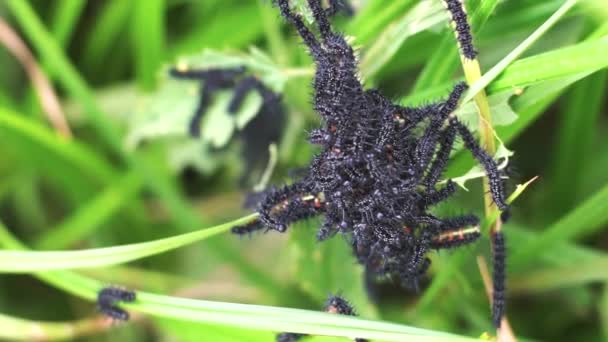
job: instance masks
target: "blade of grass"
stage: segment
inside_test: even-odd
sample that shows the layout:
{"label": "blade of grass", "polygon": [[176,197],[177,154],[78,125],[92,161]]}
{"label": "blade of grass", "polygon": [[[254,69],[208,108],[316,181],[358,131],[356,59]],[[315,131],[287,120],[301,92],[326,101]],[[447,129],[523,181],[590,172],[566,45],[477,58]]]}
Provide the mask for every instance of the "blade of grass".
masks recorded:
{"label": "blade of grass", "polygon": [[83,205],[72,215],[67,218],[57,226],[52,228],[45,234],[40,237],[35,244],[37,249],[59,249],[67,247],[73,243],[83,238],[94,231],[117,211],[134,198],[144,185],[142,180],[137,173],[131,171],[107,188],[90,202]]}
{"label": "blade of grass", "polygon": [[471,87],[463,99],[463,103],[470,101],[479,92],[494,80],[501,72],[524,52],[545,33],[565,14],[577,3],[577,0],[567,0],[555,13],[527,38],[489,71],[485,74],[476,82]]}
{"label": "blade of grass", "polygon": [[526,58],[516,62],[511,65],[496,79],[492,83],[489,88],[491,92],[496,92],[516,86],[522,87],[544,81],[561,78],[585,72],[589,72],[608,67],[608,62],[605,56],[608,55],[608,37],[604,37],[600,39],[584,42],[571,46]]}
{"label": "blade of grass", "polygon": [[27,74],[31,84],[31,88],[27,93],[25,102],[32,108],[36,108],[35,112],[43,111],[48,120],[58,132],[67,138],[71,138],[72,134],[60,104],[60,102],[50,81],[47,76],[42,70],[34,56],[20,36],[7,22],[0,18],[0,43],[10,51],[20,64]]}
{"label": "blade of grass", "polygon": [[545,230],[541,234],[537,239],[531,240],[514,252],[510,260],[510,264],[515,267],[526,263],[543,249],[550,248],[557,243],[572,239],[584,237],[594,233],[608,221],[608,184],[607,184],[583,203]]}
{"label": "blade of grass", "polygon": [[[581,183],[583,174],[580,165],[588,161],[593,152],[593,143],[595,139],[597,123],[606,91],[606,83],[608,79],[608,73],[603,71],[584,79],[574,86],[565,99],[567,103],[561,108],[560,126],[557,130],[557,139],[560,143],[555,146],[553,166],[552,183],[553,193],[551,197],[555,212],[562,212],[569,209],[575,203]],[[608,47],[606,52],[604,56],[608,56]]]}
{"label": "blade of grass", "polygon": [[71,340],[98,333],[107,329],[111,322],[102,317],[69,322],[52,322],[27,320],[6,315],[0,313],[0,338],[8,340],[31,341],[40,341]]}
{"label": "blade of grass", "polygon": [[360,64],[361,73],[367,78],[371,78],[395,55],[406,39],[431,27],[445,20],[447,15],[440,3],[426,0],[420,2],[402,18],[391,25],[375,40],[373,45],[368,50]]}
{"label": "blade of grass", "polygon": [[425,90],[428,88],[440,85],[449,81],[460,65],[459,53],[454,41],[453,34],[449,31],[442,39],[434,54],[431,57],[424,67],[416,81],[412,90],[412,93],[417,93]]}
{"label": "blade of grass", "polygon": [[94,96],[88,87],[84,79],[70,62],[60,47],[44,26],[32,8],[26,1],[20,0],[6,2],[11,11],[31,41],[34,47],[45,61],[48,65],[48,71],[52,74],[57,75],[57,79],[65,88],[73,98],[77,98],[81,100],[84,106],[84,110],[101,137],[117,151],[122,151],[120,139],[117,134],[118,130],[112,125],[96,107]]}
{"label": "blade of grass", "polygon": [[514,293],[532,293],[543,292],[556,289],[581,286],[590,283],[608,281],[608,257],[603,257],[593,261],[582,264],[571,265],[543,270],[535,270],[526,274],[515,277],[509,281],[508,288]]}
{"label": "blade of grass", "polygon": [[[440,44],[422,70],[413,88],[412,92],[416,92],[448,81],[458,68],[460,61],[457,46],[454,41],[453,33],[449,30],[446,30]],[[477,36],[498,4],[498,0],[474,0],[468,2],[468,8],[474,8],[470,17],[471,26],[473,33],[473,37]]]}
{"label": "blade of grass", "polygon": [[[169,47],[168,55],[172,58],[180,56],[199,52],[205,48],[214,48],[219,49],[228,48],[235,49],[246,46],[254,41],[263,34],[263,24],[259,19],[255,2],[251,1],[247,1],[238,6],[232,7],[228,15],[216,15],[208,16],[204,25],[199,25],[186,35],[182,35],[178,41]],[[234,30],[235,27],[242,27],[246,24],[247,29]],[[225,32],[230,32],[229,36]]]}
{"label": "blade of grass", "polygon": [[158,254],[191,244],[228,231],[232,227],[249,222],[257,217],[256,213],[225,224],[159,240],[113,247],[74,251],[41,251],[0,251],[0,272],[18,273],[77,268],[98,267],[119,264]]}
{"label": "blade of grass", "polygon": [[105,59],[121,33],[125,28],[130,14],[131,14],[133,2],[121,0],[110,0],[105,2],[100,14],[97,19],[96,22],[83,45],[81,62],[85,70],[94,74],[104,69],[102,65]]}
{"label": "blade of grass", "polygon": [[372,39],[378,36],[381,29],[388,25],[400,15],[404,15],[416,3],[412,0],[394,1],[387,4],[385,1],[380,0],[367,3],[363,9],[349,24],[349,31],[355,36],[358,43],[363,44],[367,43]]}
{"label": "blade of grass", "polygon": [[607,282],[605,282],[603,288],[603,292],[601,298],[601,299],[598,304],[599,306],[599,310],[601,321],[601,326],[604,339],[608,339],[608,287]]}
{"label": "blade of grass", "polygon": [[[592,73],[608,66],[608,62],[604,57],[608,51],[608,38],[601,38],[596,40],[585,42],[518,60],[506,68],[500,76],[489,85],[489,93],[493,94],[509,89],[527,87],[533,88],[533,86],[542,85],[536,89],[552,88],[542,82],[556,82],[565,81],[566,85],[561,85],[556,88],[562,88]],[[403,98],[400,102],[404,104],[419,103],[441,96],[452,86],[453,81],[447,81],[441,84],[415,92]],[[564,69],[552,67],[555,59],[566,60]],[[541,92],[535,94],[535,98],[543,98],[547,96]],[[529,97],[527,90],[521,97]]]}
{"label": "blade of grass", "polygon": [[[124,306],[131,309],[159,317],[174,318],[189,321],[194,321],[261,330],[286,331],[355,338],[361,337],[391,341],[475,341],[479,340],[440,332],[410,327],[396,324],[367,320],[345,316],[303,310],[264,306],[195,300],[137,292],[137,302]],[[97,292],[103,287],[102,283],[69,271],[52,271],[35,273],[38,278],[60,289],[88,300],[95,300]],[[24,245],[14,238],[0,221],[0,245],[16,249],[26,249]]]}
{"label": "blade of grass", "polygon": [[133,49],[135,70],[137,81],[140,87],[145,90],[150,90],[154,89],[156,82],[156,75],[159,68],[163,61],[163,55],[165,36],[165,27],[164,23],[165,7],[165,0],[137,0],[133,2],[133,8],[131,24],[131,36]]}
{"label": "blade of grass", "polygon": [[[154,159],[145,159],[144,162],[149,165],[157,165],[157,167],[144,169],[147,178],[154,180],[155,190],[168,208],[177,227],[182,231],[188,231],[193,227],[204,225],[202,221],[190,208],[189,204],[175,189],[177,188],[176,181],[170,174],[170,170],[158,166],[163,164]],[[208,251],[216,256],[239,271],[240,276],[263,291],[268,296],[274,299],[286,292],[284,288],[278,283],[266,272],[253,265],[241,256],[239,251],[226,241],[221,239],[215,239],[210,243],[206,243],[205,247]]]}
{"label": "blade of grass", "polygon": [[0,129],[4,129],[8,130],[14,134],[21,136],[34,142],[43,147],[56,156],[70,163],[75,167],[80,169],[96,179],[105,183],[114,178],[115,172],[107,162],[100,158],[95,152],[91,151],[88,147],[73,140],[66,140],[62,138],[37,122],[32,121],[25,116],[6,108],[0,108]]}
{"label": "blade of grass", "polygon": [[53,14],[53,18],[51,28],[51,32],[61,46],[66,47],[73,34],[74,29],[83,11],[87,1],[81,0],[61,0],[56,2]]}

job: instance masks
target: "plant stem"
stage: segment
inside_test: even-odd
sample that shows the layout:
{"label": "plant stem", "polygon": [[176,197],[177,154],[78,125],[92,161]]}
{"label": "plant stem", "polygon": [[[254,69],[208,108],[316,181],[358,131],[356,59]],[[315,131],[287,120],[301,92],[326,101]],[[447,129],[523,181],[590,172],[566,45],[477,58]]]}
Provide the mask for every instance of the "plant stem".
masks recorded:
{"label": "plant stem", "polygon": [[[481,89],[474,97],[479,113],[480,118],[479,122],[480,142],[482,147],[492,156],[496,153],[496,146],[494,138],[494,130],[492,126],[492,119],[488,99],[485,90]],[[469,84],[473,84],[481,78],[481,72],[479,63],[477,59],[471,60],[461,56],[461,59],[466,80]],[[498,209],[494,203],[490,191],[487,176],[483,180],[485,212],[486,216],[490,216],[495,213]],[[501,231],[501,221],[499,217],[491,226],[490,230],[492,233]]]}

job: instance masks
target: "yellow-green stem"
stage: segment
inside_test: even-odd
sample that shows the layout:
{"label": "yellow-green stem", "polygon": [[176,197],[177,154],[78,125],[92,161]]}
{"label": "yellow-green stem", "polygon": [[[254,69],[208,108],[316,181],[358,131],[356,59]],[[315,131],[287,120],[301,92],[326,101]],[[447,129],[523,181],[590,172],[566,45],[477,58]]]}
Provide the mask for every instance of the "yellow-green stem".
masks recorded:
{"label": "yellow-green stem", "polygon": [[[485,90],[481,90],[475,95],[474,99],[478,109],[480,121],[479,122],[480,142],[482,147],[492,156],[496,153],[496,146],[494,136],[494,131],[492,125],[492,119],[488,99]],[[473,60],[461,57],[462,64],[466,79],[469,84],[473,84],[481,78],[481,71],[479,63],[477,59]],[[489,184],[486,176],[483,181],[485,212],[486,216],[490,216],[498,210],[494,203],[489,190]],[[499,218],[490,228],[492,232],[498,232],[501,228],[501,222]]]}

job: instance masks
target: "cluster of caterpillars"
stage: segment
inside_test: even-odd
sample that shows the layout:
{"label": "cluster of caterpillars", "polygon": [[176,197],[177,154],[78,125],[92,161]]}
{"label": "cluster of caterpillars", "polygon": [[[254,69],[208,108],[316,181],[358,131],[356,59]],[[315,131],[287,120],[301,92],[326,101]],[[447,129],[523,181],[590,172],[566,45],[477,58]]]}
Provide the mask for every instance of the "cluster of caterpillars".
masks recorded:
{"label": "cluster of caterpillars", "polygon": [[[321,148],[301,177],[292,184],[267,190],[258,207],[259,220],[232,230],[239,235],[262,229],[284,232],[294,222],[314,216],[323,216],[324,220],[316,235],[320,242],[337,234],[348,235],[354,255],[372,277],[389,277],[398,280],[402,285],[417,289],[419,281],[431,264],[427,254],[433,250],[453,248],[474,242],[480,236],[478,216],[468,215],[444,218],[434,215],[429,209],[448,198],[457,190],[451,180],[443,185],[440,181],[457,138],[463,139],[464,145],[485,169],[494,203],[503,212],[508,209],[505,199],[504,180],[496,162],[479,144],[467,127],[453,114],[468,85],[458,82],[445,100],[418,107],[405,107],[394,103],[374,89],[364,89],[358,78],[358,63],[353,50],[343,35],[333,30],[320,0],[307,0],[318,30],[317,35],[305,24],[301,15],[293,12],[288,0],[276,0],[276,4],[285,20],[295,27],[312,57],[316,67],[313,83],[313,102],[315,111],[320,115],[322,126],[310,132],[309,142]],[[497,327],[504,313],[504,237],[499,233],[493,237],[495,274],[493,320]],[[466,13],[459,0],[445,0],[446,7],[450,11],[462,55],[469,60],[476,57]]]}

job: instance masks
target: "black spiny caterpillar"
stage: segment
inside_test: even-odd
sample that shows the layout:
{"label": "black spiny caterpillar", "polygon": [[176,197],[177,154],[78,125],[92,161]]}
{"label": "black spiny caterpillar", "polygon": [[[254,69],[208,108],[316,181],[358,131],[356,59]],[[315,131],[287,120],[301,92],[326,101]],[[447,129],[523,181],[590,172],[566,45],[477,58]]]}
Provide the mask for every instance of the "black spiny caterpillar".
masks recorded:
{"label": "black spiny caterpillar", "polygon": [[124,321],[128,321],[129,317],[128,312],[116,306],[116,302],[128,302],[126,303],[134,302],[136,298],[135,292],[117,287],[105,287],[98,292],[97,301],[98,310],[105,315],[113,319]]}
{"label": "black spiny caterpillar", "polygon": [[493,243],[493,275],[492,312],[493,322],[496,327],[500,327],[501,321],[506,309],[505,306],[506,299],[505,298],[506,287],[505,283],[506,273],[506,265],[505,261],[506,257],[506,248],[504,236],[502,232],[497,232],[492,235]]}

